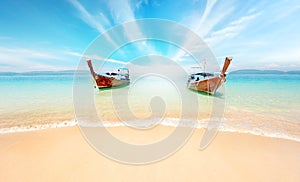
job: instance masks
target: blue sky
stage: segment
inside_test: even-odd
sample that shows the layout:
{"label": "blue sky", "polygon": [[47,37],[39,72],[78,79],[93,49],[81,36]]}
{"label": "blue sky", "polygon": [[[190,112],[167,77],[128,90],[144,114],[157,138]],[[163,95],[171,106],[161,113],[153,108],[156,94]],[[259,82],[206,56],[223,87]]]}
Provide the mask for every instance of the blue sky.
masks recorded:
{"label": "blue sky", "polygon": [[[296,0],[276,0],[272,1],[256,0],[241,1],[237,0],[177,0],[154,1],[148,0],[96,0],[92,1],[84,0],[48,0],[44,1],[36,0],[25,1],[21,0],[1,0],[0,5],[0,72],[7,71],[13,71],[60,70],[75,69],[82,54],[93,40],[106,31],[125,22],[146,18],[159,18],[174,21],[191,29],[199,35],[209,46],[221,64],[226,56],[233,56],[234,61],[229,70],[246,69],[267,69],[290,70],[300,70],[300,20],[300,2]],[[177,50],[174,54],[174,60],[182,60],[184,55]],[[163,46],[155,47],[156,53],[164,54]],[[114,61],[125,61],[118,59]]]}

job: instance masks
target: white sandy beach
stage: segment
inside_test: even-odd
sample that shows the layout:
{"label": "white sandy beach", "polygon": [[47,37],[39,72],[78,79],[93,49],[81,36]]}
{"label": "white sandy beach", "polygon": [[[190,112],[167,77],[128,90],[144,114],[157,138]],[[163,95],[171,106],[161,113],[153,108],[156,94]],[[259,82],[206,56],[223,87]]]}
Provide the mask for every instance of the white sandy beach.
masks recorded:
{"label": "white sandy beach", "polygon": [[[130,165],[119,163],[109,159],[98,153],[86,142],[78,127],[66,127],[64,128],[52,129],[29,132],[5,134],[0,134],[0,177],[1,181],[299,181],[300,177],[300,143],[294,141],[244,134],[219,132],[214,141],[203,151],[198,150],[199,143],[204,129],[196,129],[192,136],[186,145],[173,155],[162,161],[146,165]],[[132,139],[132,134],[124,127],[114,127],[109,130]],[[171,129],[168,127],[160,126],[159,131],[168,133]],[[148,136],[138,140],[150,141],[152,136],[151,132]]]}

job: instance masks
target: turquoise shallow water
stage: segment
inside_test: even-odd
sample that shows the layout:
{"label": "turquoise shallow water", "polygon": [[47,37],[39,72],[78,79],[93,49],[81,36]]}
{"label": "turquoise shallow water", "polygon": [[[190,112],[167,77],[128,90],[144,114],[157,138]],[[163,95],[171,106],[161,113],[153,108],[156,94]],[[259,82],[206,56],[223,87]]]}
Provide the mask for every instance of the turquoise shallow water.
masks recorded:
{"label": "turquoise shallow water", "polygon": [[271,73],[259,74],[237,73],[235,74],[229,74],[226,85],[226,110],[229,114],[225,115],[227,121],[234,129],[238,128],[239,131],[282,138],[291,138],[300,141],[300,93],[300,74],[277,73],[275,74]]}
{"label": "turquoise shallow water", "polygon": [[[233,73],[228,75],[224,95],[220,94],[216,96],[225,99],[226,104],[222,129],[229,131],[247,132],[272,136],[290,138],[300,141],[300,122],[299,118],[300,114],[300,74],[294,74],[282,73],[278,74],[268,73],[263,74],[245,73]],[[57,127],[77,124],[74,121],[74,114],[72,94],[73,84],[73,71],[67,71],[65,72],[43,72],[16,74],[10,73],[0,73],[0,128],[1,132],[10,132],[51,127]],[[181,99],[178,95],[178,91],[172,84],[160,79],[149,79],[149,78],[132,88],[126,87],[112,91],[117,94],[119,99],[123,97],[120,93],[128,93],[130,109],[136,112],[136,117],[142,120],[148,116],[151,111],[149,104],[149,99],[154,95],[165,97],[167,110],[166,117],[171,118],[166,122],[169,125],[180,116],[180,110],[182,105]],[[99,111],[99,116],[108,120],[114,112],[111,106],[112,90],[103,90],[95,94],[95,106]],[[196,94],[199,100],[199,123],[204,122],[210,115],[212,104],[215,97],[197,93],[184,89],[185,94]],[[82,75],[82,82],[90,82],[92,87],[90,76]],[[185,78],[178,85],[185,87]],[[206,125],[199,125],[200,128]]]}
{"label": "turquoise shallow water", "polygon": [[63,120],[73,119],[72,98],[72,92],[73,72],[67,72],[63,73],[38,73],[16,74],[0,74],[0,95],[1,99],[0,108],[0,126],[5,127],[35,124],[42,124],[50,122],[59,122]]}
{"label": "turquoise shallow water", "polygon": [[283,73],[279,74],[229,74],[226,86],[227,100],[230,106],[252,111],[260,113],[265,113],[274,114],[280,116],[286,117],[292,120],[293,122],[300,123],[299,117],[300,111],[300,74],[292,74]]}

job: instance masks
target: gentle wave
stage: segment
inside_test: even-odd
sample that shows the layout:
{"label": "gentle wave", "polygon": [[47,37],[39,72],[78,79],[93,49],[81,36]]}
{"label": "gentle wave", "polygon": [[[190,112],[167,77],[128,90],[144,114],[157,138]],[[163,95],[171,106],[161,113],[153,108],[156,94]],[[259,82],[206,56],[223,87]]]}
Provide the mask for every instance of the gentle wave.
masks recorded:
{"label": "gentle wave", "polygon": [[[178,127],[192,127],[200,129],[207,128],[211,129],[214,128],[218,128],[218,130],[223,132],[240,133],[245,133],[254,135],[267,137],[274,138],[285,139],[300,142],[300,137],[290,135],[282,133],[278,131],[266,131],[260,128],[251,128],[246,125],[237,124],[234,122],[227,121],[224,117],[221,122],[218,122],[214,124],[208,123],[211,119],[205,119],[199,120],[196,124],[187,119],[178,121],[180,120],[177,118],[168,118],[158,124],[163,126]],[[79,125],[83,127],[122,127],[126,126],[143,127],[147,128],[153,126],[158,123],[152,121],[133,121],[125,123],[117,122],[105,121],[101,123],[95,123],[81,122],[80,124],[76,121],[67,121],[55,123],[47,124],[39,124],[27,126],[17,126],[6,128],[0,128],[0,134],[14,133],[23,132],[28,132],[49,129],[68,127]]]}
{"label": "gentle wave", "polygon": [[27,125],[23,126],[15,126],[7,128],[0,128],[0,134],[12,133],[21,132],[28,132],[42,130],[48,129],[59,128],[75,126],[77,125],[77,122],[75,121],[65,121],[63,122],[54,123],[44,124]]}

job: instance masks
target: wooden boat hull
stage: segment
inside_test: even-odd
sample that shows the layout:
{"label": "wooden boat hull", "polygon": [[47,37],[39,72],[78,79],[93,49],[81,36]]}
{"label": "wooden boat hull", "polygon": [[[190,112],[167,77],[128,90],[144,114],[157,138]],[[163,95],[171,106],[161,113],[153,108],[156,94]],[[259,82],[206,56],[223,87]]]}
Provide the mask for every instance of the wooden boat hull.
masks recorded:
{"label": "wooden boat hull", "polygon": [[128,85],[130,82],[130,80],[119,80],[114,78],[101,76],[102,75],[97,75],[96,78],[95,83],[95,87],[96,85],[99,89],[104,88],[119,87],[117,86]]}
{"label": "wooden boat hull", "polygon": [[188,83],[187,87],[190,89],[203,92],[210,94],[215,94],[218,89],[226,80],[226,75],[225,73],[232,60],[232,58],[228,57],[226,57],[225,60],[221,74],[218,76],[211,77],[201,80],[194,80],[194,75],[200,75],[198,74],[192,74],[188,81]]}
{"label": "wooden boat hull", "polygon": [[218,89],[225,81],[225,79],[218,76],[217,77],[213,77],[208,79],[197,81],[192,81],[188,83],[188,88],[193,90],[198,91],[204,92],[210,94],[215,94]]}
{"label": "wooden boat hull", "polygon": [[106,88],[116,87],[124,85],[124,86],[129,84],[130,82],[129,75],[126,76],[126,79],[118,79],[114,77],[112,77],[96,74],[98,73],[95,73],[92,65],[91,60],[87,60],[88,65],[90,69],[90,73],[91,72],[95,87],[98,87],[99,89]]}

